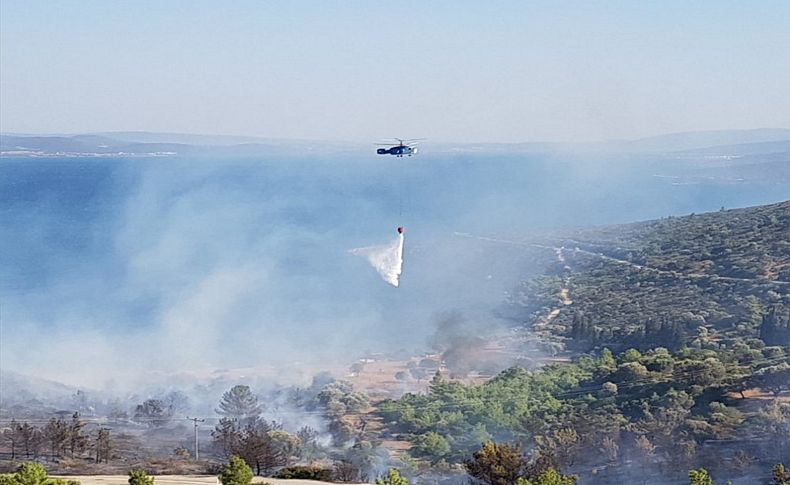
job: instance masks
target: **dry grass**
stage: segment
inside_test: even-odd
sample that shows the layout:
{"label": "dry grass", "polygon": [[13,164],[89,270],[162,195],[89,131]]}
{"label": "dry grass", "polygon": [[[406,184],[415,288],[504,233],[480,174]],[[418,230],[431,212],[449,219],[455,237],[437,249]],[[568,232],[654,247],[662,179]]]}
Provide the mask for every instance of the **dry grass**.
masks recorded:
{"label": "dry grass", "polygon": [[357,374],[342,378],[353,384],[355,390],[365,392],[374,403],[383,399],[397,398],[406,392],[419,392],[427,390],[429,382],[429,378],[419,382],[412,380],[405,382],[397,380],[394,375],[402,371],[408,372],[408,360],[401,361],[389,360],[382,360],[374,362],[366,363],[361,371]]}

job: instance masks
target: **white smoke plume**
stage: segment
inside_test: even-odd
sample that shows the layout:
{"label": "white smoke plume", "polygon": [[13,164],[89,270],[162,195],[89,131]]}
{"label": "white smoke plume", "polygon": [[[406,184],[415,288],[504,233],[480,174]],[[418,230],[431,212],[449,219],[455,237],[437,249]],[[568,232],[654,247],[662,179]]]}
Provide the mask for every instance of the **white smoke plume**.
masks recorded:
{"label": "white smoke plume", "polygon": [[390,244],[352,249],[350,252],[355,255],[365,257],[382,278],[386,282],[395,287],[399,287],[399,279],[402,271],[403,261],[404,234],[401,232]]}

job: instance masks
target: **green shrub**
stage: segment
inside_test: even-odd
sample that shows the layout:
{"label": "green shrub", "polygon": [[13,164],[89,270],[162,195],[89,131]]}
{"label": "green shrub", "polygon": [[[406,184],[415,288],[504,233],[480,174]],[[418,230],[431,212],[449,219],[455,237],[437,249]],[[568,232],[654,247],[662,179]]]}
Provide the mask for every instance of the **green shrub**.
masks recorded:
{"label": "green shrub", "polygon": [[332,482],[332,478],[333,470],[316,466],[292,466],[284,468],[277,472],[274,478],[287,479],[305,479]]}
{"label": "green shrub", "polygon": [[544,471],[533,480],[528,480],[522,477],[518,477],[516,484],[519,485],[575,485],[577,480],[576,475],[564,475],[558,472],[554,468],[550,468]]}
{"label": "green shrub", "polygon": [[133,470],[129,472],[129,477],[128,481],[129,485],[154,485],[154,477],[149,476],[144,470]]}
{"label": "green shrub", "polygon": [[6,474],[0,475],[0,485],[80,485],[80,482],[75,480],[68,480],[53,478],[49,478],[45,469],[41,464],[33,462],[27,462],[20,465],[16,473],[12,474]]}
{"label": "green shrub", "polygon": [[414,441],[414,445],[410,453],[416,457],[422,457],[430,459],[434,463],[447,456],[451,452],[451,447],[448,441],[440,434],[432,431],[418,436]]}
{"label": "green shrub", "polygon": [[222,485],[250,485],[252,481],[253,475],[252,469],[248,466],[244,460],[237,456],[231,456],[227,465],[223,469],[219,477],[219,479]]}
{"label": "green shrub", "polygon": [[688,473],[690,485],[713,485],[713,482],[707,470],[702,468],[696,470],[692,470]]}
{"label": "green shrub", "polygon": [[47,472],[41,464],[29,462],[21,464],[15,476],[15,480],[18,485],[43,485],[47,479]]}
{"label": "green shrub", "polygon": [[387,476],[376,478],[375,485],[409,485],[408,480],[402,476],[398,470],[394,468],[389,468]]}

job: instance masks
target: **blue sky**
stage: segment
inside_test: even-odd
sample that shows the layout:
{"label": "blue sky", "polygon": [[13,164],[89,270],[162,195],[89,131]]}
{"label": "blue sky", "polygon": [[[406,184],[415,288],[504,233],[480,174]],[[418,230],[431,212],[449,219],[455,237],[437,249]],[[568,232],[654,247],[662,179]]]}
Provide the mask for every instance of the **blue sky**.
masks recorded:
{"label": "blue sky", "polygon": [[70,1],[47,2],[4,0],[0,7],[0,127],[3,131],[40,133],[135,130],[251,135],[267,137],[366,140],[395,135],[428,137],[435,140],[515,141],[629,138],[677,131],[733,128],[790,127],[790,60],[790,3],[778,1],[544,2],[321,2],[202,1],[132,2]]}

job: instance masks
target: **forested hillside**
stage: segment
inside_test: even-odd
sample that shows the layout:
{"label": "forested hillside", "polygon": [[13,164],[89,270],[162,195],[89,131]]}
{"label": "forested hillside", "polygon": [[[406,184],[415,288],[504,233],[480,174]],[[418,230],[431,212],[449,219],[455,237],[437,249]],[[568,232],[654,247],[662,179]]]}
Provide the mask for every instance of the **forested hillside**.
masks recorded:
{"label": "forested hillside", "polygon": [[586,351],[607,346],[620,351],[630,347],[645,349],[661,346],[675,350],[689,344],[712,342],[730,347],[743,339],[764,337],[767,344],[789,344],[787,329],[790,277],[790,201],[773,205],[658,220],[644,223],[588,229],[559,235],[549,241],[562,255],[563,265],[551,274],[525,283],[512,299],[519,319],[528,325],[537,322],[546,309],[563,297],[572,300],[545,327],[551,334],[565,338],[569,349]]}
{"label": "forested hillside", "polygon": [[531,371],[513,367],[482,385],[470,386],[448,381],[437,373],[427,394],[410,395],[378,405],[390,433],[412,442],[411,455],[434,463],[462,463],[485,440],[512,442],[527,452],[529,466],[542,463],[579,476],[581,483],[644,483],[679,483],[691,468],[706,466],[716,477],[733,479],[737,483],[756,483],[766,479],[773,463],[788,459],[790,428],[790,283],[790,201],[774,205],[559,233],[536,240],[506,241],[488,237],[483,240],[512,243],[543,249],[557,257],[543,276],[526,281],[510,296],[508,316],[549,343],[543,350],[572,359],[571,363],[550,365]]}
{"label": "forested hillside", "polygon": [[584,249],[599,250],[605,254],[647,267],[673,272],[747,279],[761,279],[790,282],[790,200],[776,204],[681,217],[674,217],[653,221],[620,226],[611,226],[579,231],[569,238],[569,246],[575,245]]}
{"label": "forested hillside", "polygon": [[689,468],[700,466],[716,470],[718,476],[745,477],[758,465],[767,470],[771,463],[787,459],[790,401],[769,398],[753,401],[741,394],[753,388],[771,389],[778,397],[790,384],[790,367],[785,349],[764,346],[761,350],[723,351],[690,348],[674,354],[661,347],[643,354],[632,349],[615,357],[606,349],[598,357],[584,357],[572,364],[551,365],[534,373],[514,367],[481,386],[469,386],[447,381],[437,374],[427,395],[406,395],[401,400],[382,403],[378,408],[392,431],[412,440],[411,454],[435,464],[461,462],[485,440],[515,442],[531,452],[532,460],[544,460],[565,471],[573,471],[590,481],[596,475],[601,479],[624,478],[626,483],[641,470],[666,479],[668,484],[682,477]]}

